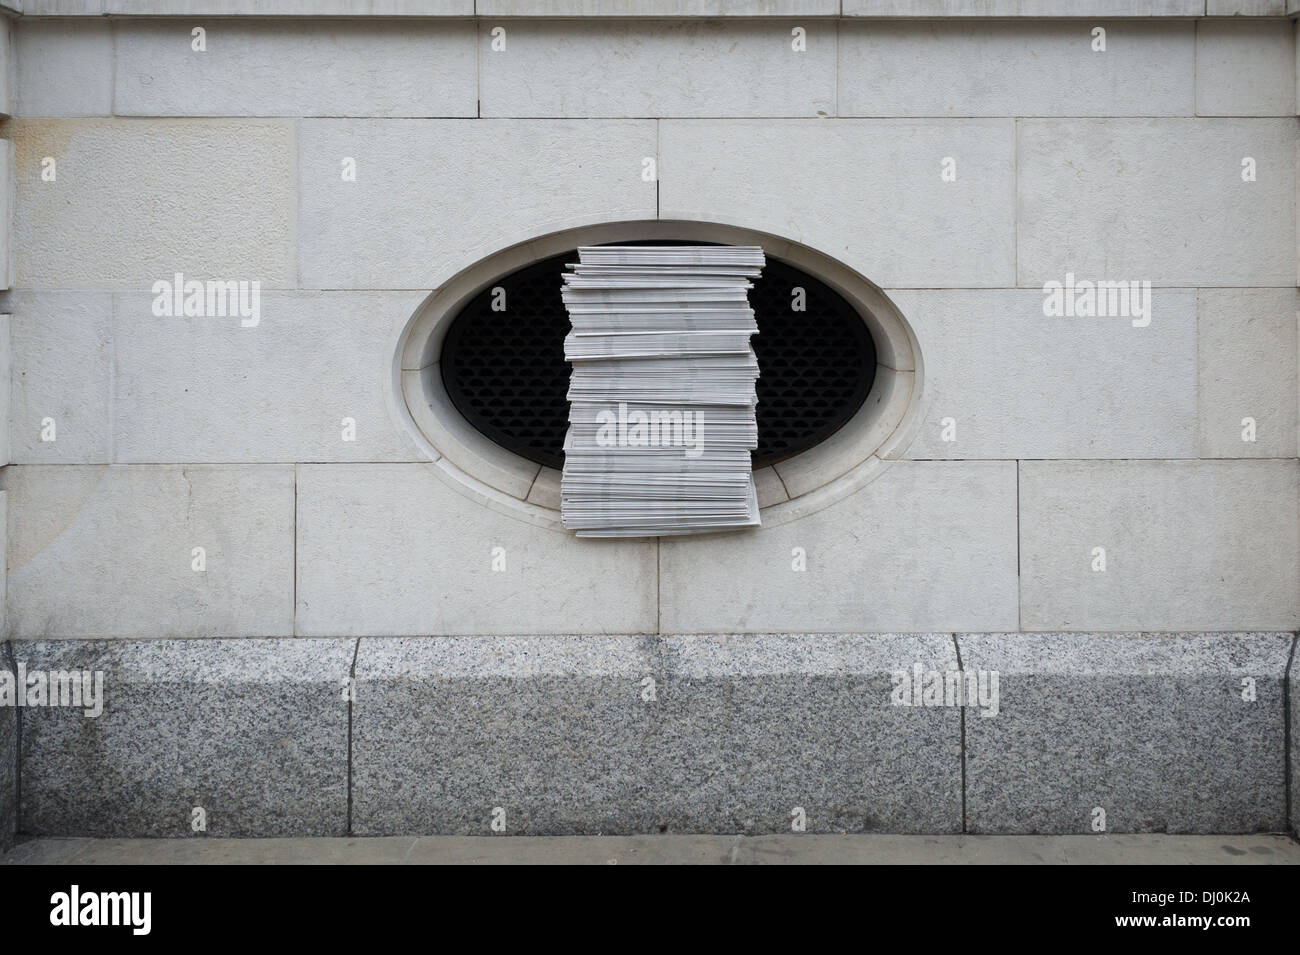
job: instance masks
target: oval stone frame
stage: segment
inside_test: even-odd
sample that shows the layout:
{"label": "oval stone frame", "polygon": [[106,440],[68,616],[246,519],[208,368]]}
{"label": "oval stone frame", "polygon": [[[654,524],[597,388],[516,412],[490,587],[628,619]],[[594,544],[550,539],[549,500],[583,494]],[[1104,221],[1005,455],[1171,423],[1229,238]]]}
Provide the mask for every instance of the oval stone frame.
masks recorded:
{"label": "oval stone frame", "polygon": [[606,223],[563,230],[508,247],[467,267],[428,295],[402,330],[394,356],[393,377],[398,409],[418,446],[427,452],[447,482],[490,507],[538,525],[560,529],[560,472],[512,453],[478,432],[455,408],[445,390],[438,367],[443,338],[450,323],[470,299],[504,275],[579,246],[649,240],[679,240],[762,246],[767,254],[814,275],[844,297],[863,316],[877,348],[877,370],[872,389],[857,413],[830,437],[802,453],[754,472],[763,526],[774,526],[819,510],[870,482],[909,445],[920,423],[923,368],[915,334],[897,308],[878,287],[848,266],[810,247],[774,235],[728,225],[684,220],[648,220]]}

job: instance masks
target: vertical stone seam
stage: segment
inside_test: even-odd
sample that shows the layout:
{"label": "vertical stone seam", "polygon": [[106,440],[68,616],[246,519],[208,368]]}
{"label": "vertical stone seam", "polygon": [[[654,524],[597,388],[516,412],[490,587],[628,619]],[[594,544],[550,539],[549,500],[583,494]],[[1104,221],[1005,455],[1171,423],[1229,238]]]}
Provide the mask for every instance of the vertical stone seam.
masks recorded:
{"label": "vertical stone seam", "polygon": [[354,647],[354,654],[349,673],[349,677],[347,701],[347,776],[346,780],[347,790],[346,829],[345,833],[348,837],[353,835],[353,714],[356,695],[356,669],[361,638],[357,636]]}
{"label": "vertical stone seam", "polygon": [[[14,225],[18,209],[18,185],[19,177],[16,153],[16,141],[12,135],[0,142],[5,152],[6,176],[3,185],[8,212],[3,225],[5,232],[5,250],[4,261],[0,263],[4,277],[5,306],[3,310],[11,315],[11,325],[15,298],[13,293],[17,284],[17,248]],[[6,464],[10,463],[12,456],[12,441],[7,441]],[[11,338],[11,329],[6,333]],[[12,353],[8,361],[12,364]]]}
{"label": "vertical stone seam", "polygon": [[1021,287],[1021,279],[1019,269],[1020,226],[1019,205],[1019,160],[1020,118],[1014,118],[1013,123],[1013,271],[1013,287],[1017,288]]}
{"label": "vertical stone seam", "polygon": [[[1193,101],[1192,118],[1199,117],[1199,100],[1198,96],[1199,76],[1199,29],[1201,21],[1197,20],[1193,24],[1193,61],[1192,84]],[[1206,0],[1207,14],[1208,15],[1208,0]]]}
{"label": "vertical stone seam", "polygon": [[[676,686],[674,660],[664,637],[660,634],[652,634],[637,638],[637,644],[644,661],[645,673],[656,680],[659,698],[645,709],[646,721],[643,736],[645,743],[645,760],[653,752],[661,752],[665,746],[666,732],[669,720],[665,707],[673,705],[673,690]],[[651,835],[669,831],[665,818],[671,818],[662,808],[662,802],[652,807]]]}
{"label": "vertical stone seam", "polygon": [[1193,324],[1194,344],[1193,356],[1194,360],[1193,376],[1194,390],[1194,449],[1195,459],[1204,459],[1212,456],[1206,454],[1207,446],[1202,429],[1202,391],[1203,385],[1200,374],[1201,364],[1201,315],[1202,289],[1196,288],[1194,294],[1194,320]]}
{"label": "vertical stone seam", "polygon": [[[958,706],[960,722],[959,754],[961,781],[961,834],[968,834],[967,821],[967,759],[965,706]],[[954,631],[951,635],[957,660],[959,675],[962,671],[963,667],[958,636]]]}
{"label": "vertical stone seam", "polygon": [[1017,630],[1023,630],[1022,616],[1023,594],[1021,562],[1022,542],[1020,484],[1020,471],[1021,461],[1016,459],[1016,499],[1015,503],[1016,521],[1017,592],[1016,596],[1017,612]]}
{"label": "vertical stone seam", "polygon": [[[840,59],[839,61],[841,26],[842,20],[837,18],[835,22],[834,53],[834,93],[833,116],[837,118],[840,116],[839,92]],[[843,0],[841,0],[840,7],[842,15]]]}
{"label": "vertical stone seam", "polygon": [[[118,360],[118,351],[117,347],[120,303],[120,292],[109,292],[110,303],[108,381],[107,413],[108,423],[108,467],[117,465],[116,432],[116,384]],[[12,410],[12,367],[10,371],[11,403]],[[12,364],[12,347],[10,357]]]}
{"label": "vertical stone seam", "polygon": [[291,160],[289,174],[293,179],[288,195],[291,206],[288,217],[289,238],[292,270],[294,278],[294,291],[303,290],[303,252],[300,241],[301,229],[302,191],[303,185],[300,173],[300,165],[302,160],[301,131],[302,118],[295,117],[288,126],[288,131],[291,141],[289,149]]}
{"label": "vertical stone seam", "polygon": [[17,82],[19,73],[18,56],[18,20],[20,15],[5,16],[5,29],[7,38],[8,54],[5,73],[5,81],[8,88],[8,108],[5,112],[6,118],[13,118],[18,115],[19,109]]}
{"label": "vertical stone seam", "polygon": [[110,116],[116,118],[116,77],[118,45],[118,22],[112,18],[108,19],[110,43]]}
{"label": "vertical stone seam", "polygon": [[300,464],[294,463],[294,488],[292,531],[293,538],[292,549],[292,558],[293,568],[292,577],[291,636],[299,636],[297,621],[298,559],[298,492]]}
{"label": "vertical stone seam", "polygon": [[656,634],[662,634],[662,537],[657,537],[655,542],[656,550],[656,586],[655,601],[656,619],[655,630]]}

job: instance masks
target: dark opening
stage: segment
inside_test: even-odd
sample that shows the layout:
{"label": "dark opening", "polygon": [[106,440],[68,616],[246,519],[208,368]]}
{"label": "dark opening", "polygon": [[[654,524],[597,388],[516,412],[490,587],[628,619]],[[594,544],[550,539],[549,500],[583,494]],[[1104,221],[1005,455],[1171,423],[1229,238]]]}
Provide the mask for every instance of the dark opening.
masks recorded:
{"label": "dark opening", "polygon": [[[564,264],[578,261],[576,250],[541,261],[488,283],[452,320],[443,344],[439,365],[447,393],[460,413],[478,430],[499,445],[530,460],[558,469],[563,467],[562,443],[568,426],[567,388],[571,369],[563,354],[563,340],[571,327],[560,294]],[[871,391],[876,365],[875,345],[861,316],[843,297],[806,272],[771,257],[749,296],[760,332],[752,340],[761,372],[757,385],[758,448],[752,453],[753,467],[758,468],[789,458],[825,440],[853,416]],[[505,289],[506,311],[492,311],[493,288]],[[792,311],[793,288],[805,289],[805,311]]]}

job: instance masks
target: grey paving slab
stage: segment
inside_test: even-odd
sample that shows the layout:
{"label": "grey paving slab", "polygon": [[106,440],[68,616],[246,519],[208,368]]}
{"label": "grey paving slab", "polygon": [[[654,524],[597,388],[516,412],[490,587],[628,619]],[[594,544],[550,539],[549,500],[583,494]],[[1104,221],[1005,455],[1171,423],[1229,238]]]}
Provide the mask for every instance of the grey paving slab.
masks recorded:
{"label": "grey paving slab", "polygon": [[91,839],[40,839],[24,842],[0,857],[0,865],[59,864],[586,864],[601,865],[654,864],[849,864],[1202,865],[1300,865],[1300,844],[1283,835],[1221,836],[1115,835],[1099,836],[843,835],[787,834],[760,836],[678,835],[537,837],[453,836],[356,838],[95,840]]}

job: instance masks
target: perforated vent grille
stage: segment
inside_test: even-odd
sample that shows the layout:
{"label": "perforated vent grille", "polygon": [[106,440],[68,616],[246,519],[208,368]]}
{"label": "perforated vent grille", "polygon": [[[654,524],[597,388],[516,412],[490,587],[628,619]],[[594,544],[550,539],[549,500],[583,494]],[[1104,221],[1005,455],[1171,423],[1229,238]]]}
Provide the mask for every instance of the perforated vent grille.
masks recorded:
{"label": "perforated vent grille", "polygon": [[[571,326],[559,292],[565,263],[577,261],[576,250],[533,265],[497,280],[471,300],[451,323],[442,347],[440,367],[447,393],[462,415],[492,441],[529,459],[557,469],[563,466],[562,444],[568,424],[567,390],[571,368],[563,356],[563,340]],[[841,296],[807,273],[770,258],[750,295],[760,333],[752,339],[760,368],[757,415],[759,442],[751,457],[755,468],[778,462],[822,442],[854,415],[871,389],[876,365],[875,349],[863,320]],[[805,289],[805,311],[792,311],[793,288]],[[492,311],[497,287],[505,291],[505,311]]]}

